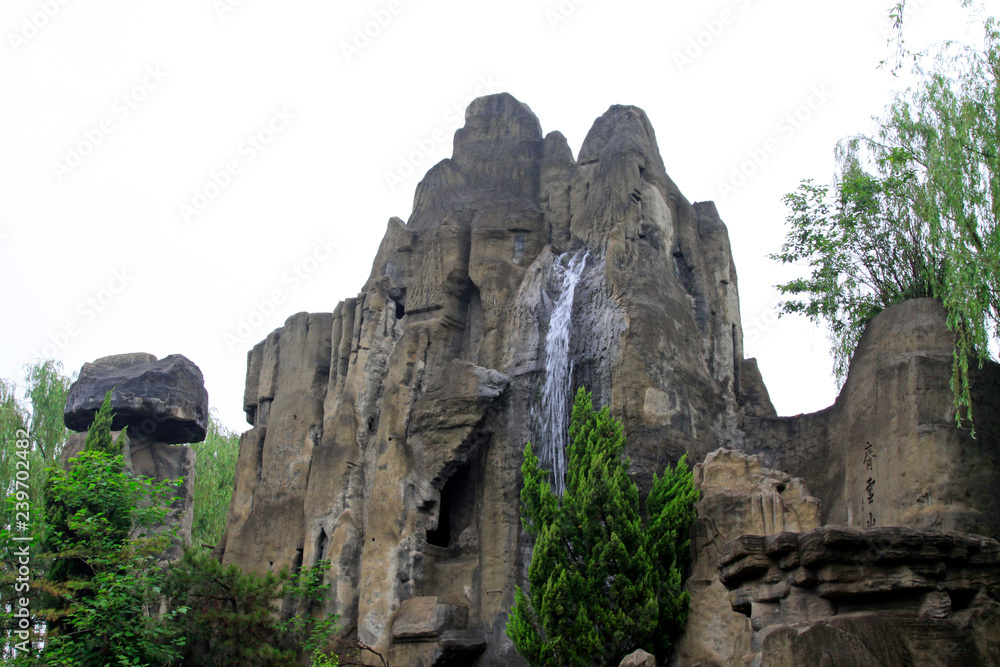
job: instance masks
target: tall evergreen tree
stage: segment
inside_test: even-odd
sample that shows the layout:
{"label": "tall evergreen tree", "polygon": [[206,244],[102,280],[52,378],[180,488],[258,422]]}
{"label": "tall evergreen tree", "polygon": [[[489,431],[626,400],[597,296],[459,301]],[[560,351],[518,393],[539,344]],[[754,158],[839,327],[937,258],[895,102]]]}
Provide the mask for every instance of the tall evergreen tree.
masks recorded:
{"label": "tall evergreen tree", "polygon": [[541,469],[530,444],[526,445],[523,466],[522,523],[535,542],[528,575],[529,593],[518,588],[507,631],[520,653],[533,666],[614,665],[626,654],[640,647],[665,657],[686,620],[688,597],[681,589],[688,548],[687,537],[698,493],[684,458],[661,478],[656,476],[646,504],[648,520],[643,522],[637,487],[628,476],[629,460],[622,455],[626,443],[621,423],[610,415],[608,407],[594,411],[590,394],[580,388],[572,412],[566,490],[562,498],[557,497],[546,480],[550,473]]}

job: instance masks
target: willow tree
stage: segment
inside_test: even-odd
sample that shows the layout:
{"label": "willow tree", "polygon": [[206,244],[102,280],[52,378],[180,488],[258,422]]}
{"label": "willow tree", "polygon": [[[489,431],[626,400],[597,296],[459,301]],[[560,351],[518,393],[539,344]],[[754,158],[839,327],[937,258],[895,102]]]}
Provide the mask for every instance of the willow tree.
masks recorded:
{"label": "willow tree", "polygon": [[615,665],[628,653],[640,647],[664,658],[686,622],[689,596],[681,586],[688,562],[689,530],[698,493],[683,457],[674,469],[668,468],[662,478],[655,476],[646,504],[646,520],[642,516],[637,485],[628,477],[629,459],[622,456],[626,442],[621,422],[611,417],[607,407],[595,412],[589,393],[579,389],[572,412],[566,486],[563,497],[556,496],[548,480],[550,473],[541,469],[529,443],[525,449],[523,467],[522,524],[535,542],[528,574],[528,592],[518,587],[507,630],[519,653],[532,665]]}
{"label": "willow tree", "polygon": [[[952,384],[960,416],[972,418],[969,388],[970,361],[981,363],[989,357],[989,342],[1000,334],[1000,152],[1000,89],[1000,34],[995,17],[982,18],[982,46],[948,42],[928,53],[914,54],[916,84],[898,95],[877,122],[875,133],[847,138],[839,144],[837,175],[832,194],[806,181],[785,200],[791,206],[790,227],[782,252],[772,256],[784,263],[808,264],[811,274],[778,287],[793,297],[782,305],[784,312],[801,312],[827,325],[835,350],[835,369],[842,380],[851,353],[866,323],[882,308],[912,296],[931,296],[942,301],[955,341]],[[902,21],[902,3],[896,7],[896,21]]]}
{"label": "willow tree", "polygon": [[192,546],[214,545],[222,538],[233,492],[236,467],[239,449],[239,435],[224,426],[213,411],[210,415],[206,437],[203,442],[191,444],[196,453],[196,463],[194,479],[194,504],[192,526]]}

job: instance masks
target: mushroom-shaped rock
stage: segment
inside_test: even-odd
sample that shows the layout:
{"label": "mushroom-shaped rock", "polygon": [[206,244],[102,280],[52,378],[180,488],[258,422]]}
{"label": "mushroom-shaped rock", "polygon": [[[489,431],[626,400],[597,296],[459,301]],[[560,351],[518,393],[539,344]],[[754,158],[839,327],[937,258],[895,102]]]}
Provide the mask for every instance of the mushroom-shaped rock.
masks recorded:
{"label": "mushroom-shaped rock", "polygon": [[132,434],[143,434],[166,444],[201,442],[206,436],[208,413],[208,398],[202,371],[184,355],[170,355],[159,361],[152,354],[132,353],[105,357],[84,365],[76,382],[70,387],[64,411],[64,422],[69,429],[82,432],[89,428],[108,390],[112,390],[113,431],[127,427]]}

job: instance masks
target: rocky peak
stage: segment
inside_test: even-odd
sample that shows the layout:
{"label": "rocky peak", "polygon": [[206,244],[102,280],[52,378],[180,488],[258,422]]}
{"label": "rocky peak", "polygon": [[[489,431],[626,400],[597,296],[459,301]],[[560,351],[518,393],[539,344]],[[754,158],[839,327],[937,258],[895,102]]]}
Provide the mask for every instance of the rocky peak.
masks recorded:
{"label": "rocky peak", "polygon": [[615,105],[597,121],[576,162],[563,134],[543,136],[535,114],[507,93],[475,99],[455,137],[454,155],[431,168],[419,185],[410,219],[391,218],[367,282],[358,297],[342,301],[332,314],[298,314],[249,353],[245,407],[253,428],[243,436],[236,490],[220,554],[224,562],[258,570],[310,564],[323,557],[335,561],[328,610],[341,614],[343,630],[413,666],[479,659],[483,665],[519,664],[503,626],[517,585],[523,578],[530,552],[518,519],[522,447],[546,433],[540,404],[550,405],[550,376],[559,364],[573,388],[583,385],[625,421],[634,475],[641,485],[686,451],[699,458],[728,441],[750,396],[768,414],[766,391],[741,391],[742,346],[735,278],[726,231],[714,207],[692,208],[667,179],[649,120],[639,108]]}
{"label": "rocky peak", "polygon": [[[996,401],[999,373],[992,366],[976,376],[974,393],[984,426],[979,441],[954,427],[950,389],[950,341],[937,303],[913,302],[888,309],[870,325],[837,405],[813,415],[777,418],[753,359],[744,359],[737,279],[726,226],[712,202],[689,203],[666,174],[648,118],[636,107],[615,106],[596,121],[576,161],[564,137],[555,131],[544,137],[531,110],[507,94],[473,101],[451,157],[434,166],[421,183],[409,221],[392,218],[363,291],[327,314],[297,314],[250,352],[245,405],[253,428],[244,435],[227,533],[218,551],[224,562],[262,571],[334,560],[327,610],[342,615],[343,629],[405,664],[521,664],[503,630],[516,586],[523,582],[531,548],[518,521],[521,458],[525,442],[533,441],[547,466],[559,463],[547,415],[560,414],[556,391],[585,386],[625,424],[632,476],[646,489],[651,477],[686,453],[697,464],[705,496],[699,507],[694,575],[696,615],[680,653],[720,661],[736,655],[718,636],[757,640],[750,634],[716,628],[745,628],[745,619],[731,609],[715,573],[719,546],[743,532],[799,531],[830,521],[868,530],[870,524],[970,530],[996,535]],[[721,446],[735,451],[705,457]]]}

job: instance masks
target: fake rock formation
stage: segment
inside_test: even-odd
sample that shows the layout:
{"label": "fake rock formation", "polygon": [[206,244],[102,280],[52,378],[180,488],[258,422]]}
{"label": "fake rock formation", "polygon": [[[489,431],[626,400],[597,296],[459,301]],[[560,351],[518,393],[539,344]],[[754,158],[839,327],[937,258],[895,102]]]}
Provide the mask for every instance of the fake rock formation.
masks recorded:
{"label": "fake rock formation", "polygon": [[[244,404],[252,429],[244,434],[226,536],[218,549],[223,561],[257,571],[331,559],[329,611],[339,613],[345,630],[404,664],[522,665],[504,631],[516,584],[522,581],[531,551],[519,524],[520,465],[525,441],[539,442],[549,334],[565,335],[569,387],[585,386],[625,422],[634,474],[641,485],[687,451],[697,460],[734,438],[743,413],[774,415],[753,362],[743,359],[736,277],[725,227],[712,203],[690,204],[667,175],[649,121],[636,107],[615,106],[595,122],[575,161],[564,137],[556,131],[543,137],[535,114],[510,94],[476,99],[455,137],[453,157],[433,166],[418,187],[410,220],[391,219],[368,280],[358,297],[342,301],[332,313],[297,314],[250,351]],[[578,273],[563,333],[550,323],[571,263]],[[423,625],[412,622],[416,608],[434,611]]]}
{"label": "fake rock formation", "polygon": [[[613,106],[593,124],[576,159],[558,131],[544,135],[531,109],[504,93],[474,100],[455,138],[453,156],[432,167],[418,186],[410,219],[391,218],[362,293],[339,303],[332,313],[296,313],[249,352],[244,401],[250,430],[243,434],[226,534],[215,552],[223,562],[259,572],[331,560],[325,611],[340,614],[341,630],[405,665],[524,665],[504,631],[516,586],[524,582],[532,548],[519,519],[522,451],[529,440],[557,475],[562,464],[551,421],[575,387],[585,386],[624,423],[633,478],[646,489],[653,474],[687,453],[692,463],[704,461],[692,589],[695,607],[676,660],[734,664],[753,652],[756,628],[729,605],[716,574],[721,546],[744,532],[784,535],[830,523],[961,530],[997,537],[998,369],[989,365],[973,379],[981,439],[955,427],[948,386],[950,345],[940,306],[921,300],[890,308],[870,325],[836,405],[812,415],[777,418],[753,359],[744,359],[736,275],[725,226],[712,202],[690,204],[666,173],[649,120],[637,107]],[[714,629],[743,637],[742,654],[721,643]],[[735,451],[707,456],[722,446]]]}
{"label": "fake rock formation", "polygon": [[184,478],[184,482],[176,491],[177,499],[171,506],[165,526],[176,526],[178,531],[173,544],[164,555],[165,560],[177,560],[182,554],[183,545],[190,542],[193,507],[195,451],[183,443],[199,442],[205,439],[208,414],[208,398],[201,370],[183,355],[171,355],[161,360],[150,354],[132,353],[105,357],[83,365],[77,380],[70,387],[64,412],[64,420],[68,428],[79,432],[70,436],[62,451],[63,466],[84,448],[87,432],[108,390],[112,390],[113,429],[119,432],[126,427],[125,463],[137,474],[159,482]]}

